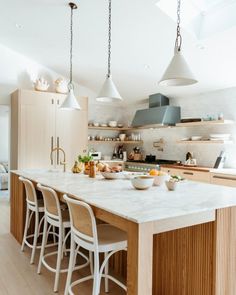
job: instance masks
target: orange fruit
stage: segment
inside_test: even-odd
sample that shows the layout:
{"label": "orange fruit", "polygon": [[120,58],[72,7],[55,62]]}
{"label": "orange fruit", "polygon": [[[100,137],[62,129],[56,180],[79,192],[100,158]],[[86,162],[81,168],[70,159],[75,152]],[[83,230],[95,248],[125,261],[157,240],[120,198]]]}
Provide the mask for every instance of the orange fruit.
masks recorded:
{"label": "orange fruit", "polygon": [[158,176],[159,175],[159,171],[155,169],[151,169],[149,173],[149,175],[154,176]]}

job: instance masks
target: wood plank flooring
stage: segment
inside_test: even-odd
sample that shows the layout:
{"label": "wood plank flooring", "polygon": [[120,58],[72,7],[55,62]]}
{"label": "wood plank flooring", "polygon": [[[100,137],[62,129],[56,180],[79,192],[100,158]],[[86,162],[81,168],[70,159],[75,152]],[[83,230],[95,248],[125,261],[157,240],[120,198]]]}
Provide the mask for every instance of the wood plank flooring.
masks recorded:
{"label": "wood plank flooring", "polygon": [[[36,272],[37,268],[38,256],[37,254],[35,265],[30,265],[30,252],[26,247],[24,252],[20,252],[20,246],[9,232],[9,213],[10,211],[8,198],[2,197],[0,199],[0,267],[0,295],[46,295],[55,294],[53,291],[54,274],[48,271],[44,268],[42,268],[42,274],[38,275]],[[92,286],[91,282],[84,283],[78,288],[74,290],[75,294],[82,295],[92,295]],[[109,295],[122,295],[126,294],[124,291],[111,282],[110,283],[110,290]],[[59,294],[64,294],[64,287],[66,278],[66,274],[61,274]],[[83,276],[90,270],[86,269],[79,272],[75,272],[73,279]],[[105,295],[103,283],[100,295]]]}

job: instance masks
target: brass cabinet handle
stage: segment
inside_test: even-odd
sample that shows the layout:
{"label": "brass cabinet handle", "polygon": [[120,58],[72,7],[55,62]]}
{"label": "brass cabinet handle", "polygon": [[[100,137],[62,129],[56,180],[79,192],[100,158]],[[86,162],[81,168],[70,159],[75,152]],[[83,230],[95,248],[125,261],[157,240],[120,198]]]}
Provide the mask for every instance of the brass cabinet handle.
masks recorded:
{"label": "brass cabinet handle", "polygon": [[57,165],[59,165],[59,150],[58,150],[60,146],[59,143],[59,137],[57,137],[57,149],[58,147],[57,152]]}
{"label": "brass cabinet handle", "polygon": [[236,181],[236,178],[230,177],[218,176],[214,175],[213,178],[225,180],[229,180]]}
{"label": "brass cabinet handle", "polygon": [[194,175],[194,173],[192,172],[183,172],[183,174],[188,175]]}
{"label": "brass cabinet handle", "polygon": [[[51,153],[53,149],[53,143],[54,139],[53,141],[53,136],[51,136]],[[51,165],[53,165],[53,156],[51,159]]]}

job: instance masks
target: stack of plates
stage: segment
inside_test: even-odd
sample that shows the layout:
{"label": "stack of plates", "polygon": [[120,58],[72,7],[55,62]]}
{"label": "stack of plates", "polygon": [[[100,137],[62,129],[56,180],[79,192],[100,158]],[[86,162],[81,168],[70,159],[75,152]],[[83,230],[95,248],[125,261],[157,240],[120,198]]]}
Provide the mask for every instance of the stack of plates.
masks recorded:
{"label": "stack of plates", "polygon": [[210,140],[221,140],[228,141],[230,138],[230,134],[210,134]]}

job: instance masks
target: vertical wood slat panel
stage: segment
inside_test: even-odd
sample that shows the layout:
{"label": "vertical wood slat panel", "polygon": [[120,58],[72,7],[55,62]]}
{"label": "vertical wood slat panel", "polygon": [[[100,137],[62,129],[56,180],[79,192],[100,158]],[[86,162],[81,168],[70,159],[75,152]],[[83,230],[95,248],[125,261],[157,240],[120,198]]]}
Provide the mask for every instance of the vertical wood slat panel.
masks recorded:
{"label": "vertical wood slat panel", "polygon": [[190,227],[155,235],[154,240],[153,290],[153,294],[158,295],[213,295],[212,281],[214,270],[213,271],[214,239],[214,222],[204,224]]}
{"label": "vertical wood slat panel", "polygon": [[229,208],[217,210],[217,216],[215,232],[216,240],[216,246],[215,253],[216,251],[215,268],[215,295],[236,295],[236,207]]}
{"label": "vertical wood slat panel", "polygon": [[25,194],[24,190],[23,185],[19,180],[19,176],[13,173],[11,173],[10,186],[10,202],[11,206],[10,211],[10,230],[12,234],[20,244],[22,241],[23,234],[24,230],[25,219],[26,209]]}

